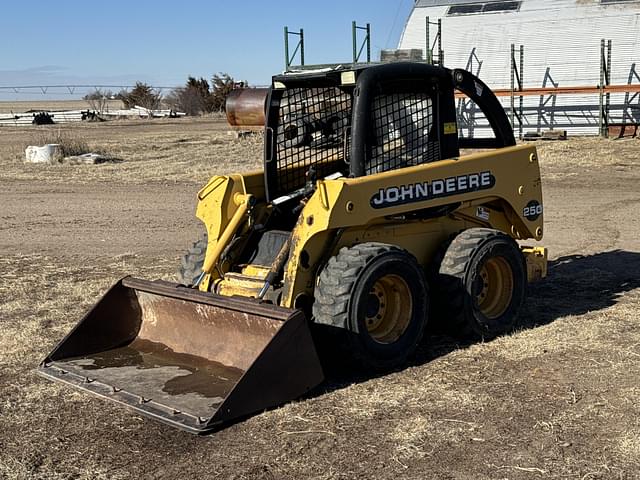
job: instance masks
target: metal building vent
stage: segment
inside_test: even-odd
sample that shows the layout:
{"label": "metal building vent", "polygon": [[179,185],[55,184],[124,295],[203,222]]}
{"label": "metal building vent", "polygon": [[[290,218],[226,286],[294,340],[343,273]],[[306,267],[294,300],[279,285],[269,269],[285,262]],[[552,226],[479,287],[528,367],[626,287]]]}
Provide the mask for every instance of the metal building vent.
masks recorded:
{"label": "metal building vent", "polygon": [[519,11],[522,1],[494,1],[492,2],[454,5],[450,7],[447,12],[447,16],[464,15],[472,14],[493,13]]}

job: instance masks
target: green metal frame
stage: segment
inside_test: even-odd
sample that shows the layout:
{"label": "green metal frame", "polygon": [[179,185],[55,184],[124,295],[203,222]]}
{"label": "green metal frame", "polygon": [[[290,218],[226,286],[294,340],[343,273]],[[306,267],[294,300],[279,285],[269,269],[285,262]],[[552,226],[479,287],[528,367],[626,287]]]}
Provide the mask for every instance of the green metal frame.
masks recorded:
{"label": "green metal frame", "polygon": [[[366,63],[371,63],[371,30],[369,22],[364,26],[357,26],[356,21],[352,21],[352,37],[353,59],[353,63],[359,63],[360,58],[366,46]],[[362,43],[358,50],[358,30],[362,30],[366,32]]]}
{"label": "green metal frame", "polygon": [[[285,66],[286,71],[289,71],[295,57],[299,52],[300,60],[300,66],[304,66],[305,62],[304,53],[304,32],[302,28],[297,32],[291,32],[286,25],[284,28],[285,57]],[[299,37],[296,47],[291,55],[289,53],[289,36],[292,35]]]}

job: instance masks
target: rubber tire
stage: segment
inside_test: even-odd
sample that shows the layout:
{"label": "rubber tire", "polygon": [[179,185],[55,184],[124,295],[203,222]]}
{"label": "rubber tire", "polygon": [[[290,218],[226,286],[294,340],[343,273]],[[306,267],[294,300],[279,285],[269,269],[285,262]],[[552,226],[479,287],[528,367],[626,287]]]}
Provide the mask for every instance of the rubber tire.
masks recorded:
{"label": "rubber tire", "polygon": [[[452,335],[471,340],[490,339],[513,330],[517,324],[517,317],[526,296],[527,276],[525,260],[518,245],[512,238],[500,231],[484,228],[471,228],[458,234],[445,244],[434,260],[434,267],[430,276],[430,283],[434,299],[431,313],[439,327]],[[513,277],[512,299],[502,315],[491,320],[482,314],[472,293],[472,287],[485,262],[493,256],[500,256],[509,264]]]}
{"label": "rubber tire", "polygon": [[[384,371],[396,368],[406,363],[407,358],[414,352],[422,338],[427,320],[428,310],[428,286],[423,269],[409,252],[392,245],[377,243],[363,243],[348,247],[343,247],[336,256],[332,257],[321,272],[315,292],[315,300],[312,308],[313,318],[316,323],[332,326],[335,333],[332,339],[345,356],[357,366],[366,370]],[[399,275],[405,280],[412,296],[412,314],[407,327],[402,335],[392,343],[385,344],[377,342],[370,336],[364,323],[365,319],[364,310],[369,292],[377,279],[388,274]]]}
{"label": "rubber tire", "polygon": [[193,285],[202,272],[208,241],[208,235],[205,233],[202,238],[194,242],[192,245],[182,257],[180,266],[178,270],[178,282],[185,285]]}

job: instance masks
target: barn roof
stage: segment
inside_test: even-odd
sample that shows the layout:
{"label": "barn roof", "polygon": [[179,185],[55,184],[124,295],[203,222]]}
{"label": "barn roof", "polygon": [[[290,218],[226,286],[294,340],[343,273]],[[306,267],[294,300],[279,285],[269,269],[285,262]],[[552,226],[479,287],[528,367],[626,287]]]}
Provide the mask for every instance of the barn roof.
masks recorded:
{"label": "barn roof", "polygon": [[482,3],[482,0],[417,0],[415,7],[426,7],[443,6],[456,5],[476,3]]}
{"label": "barn roof", "polygon": [[[502,0],[416,0],[415,7],[430,7],[447,6],[480,3],[485,3],[489,2],[494,3],[498,3]],[[604,5],[611,4],[617,4],[636,3],[640,1],[640,0],[592,0],[593,5],[599,3]],[[572,2],[564,2],[567,3],[574,3]],[[579,4],[581,2],[575,2]]]}

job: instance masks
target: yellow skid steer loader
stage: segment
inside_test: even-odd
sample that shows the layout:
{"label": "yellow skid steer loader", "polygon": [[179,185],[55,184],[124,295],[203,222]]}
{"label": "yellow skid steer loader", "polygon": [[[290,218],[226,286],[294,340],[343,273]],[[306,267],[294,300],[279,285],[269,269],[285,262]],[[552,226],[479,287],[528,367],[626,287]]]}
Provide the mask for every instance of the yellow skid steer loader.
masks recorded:
{"label": "yellow skid steer loader", "polygon": [[[428,318],[458,333],[487,339],[513,328],[529,281],[546,276],[546,249],[518,245],[517,240],[543,238],[543,201],[536,148],[516,145],[508,119],[492,91],[470,72],[406,62],[295,71],[273,77],[266,104],[264,169],[258,172],[213,177],[198,194],[197,216],[206,226],[206,235],[192,246],[182,260],[180,284],[127,278],[120,280],[40,364],[40,374],[126,405],[148,416],[198,434],[211,431],[226,423],[301,396],[324,380],[316,348],[340,350],[343,357],[367,369],[384,370],[402,365],[420,342]],[[464,138],[458,135],[454,91],[464,92],[484,115],[493,132],[493,138]],[[460,157],[460,148],[483,149]]]}

